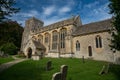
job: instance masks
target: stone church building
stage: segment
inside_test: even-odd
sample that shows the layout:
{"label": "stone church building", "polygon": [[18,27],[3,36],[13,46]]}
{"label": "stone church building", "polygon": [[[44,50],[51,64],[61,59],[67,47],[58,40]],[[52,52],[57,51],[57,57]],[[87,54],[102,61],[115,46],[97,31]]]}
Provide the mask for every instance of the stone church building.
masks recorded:
{"label": "stone church building", "polygon": [[84,55],[84,58],[88,58],[98,60],[100,60],[112,62],[120,59],[120,56],[118,52],[113,53],[109,46],[110,42],[110,40],[109,40],[111,37],[110,31],[112,27],[111,22],[112,19],[102,20],[104,21],[95,22],[83,25],[79,16],[74,16],[74,17],[48,25],[49,26],[44,26],[44,22],[33,17],[29,19],[25,22],[25,26],[22,38],[21,49],[24,53],[28,58],[32,58],[35,56],[42,56],[40,55],[47,57],[67,57],[82,58]]}

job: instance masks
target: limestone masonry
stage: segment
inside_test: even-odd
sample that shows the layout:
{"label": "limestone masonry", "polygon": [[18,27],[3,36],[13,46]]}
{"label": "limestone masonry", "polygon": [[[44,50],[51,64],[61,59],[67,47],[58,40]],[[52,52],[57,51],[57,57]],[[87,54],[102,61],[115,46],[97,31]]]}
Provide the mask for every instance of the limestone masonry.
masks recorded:
{"label": "limestone masonry", "polygon": [[40,57],[38,56],[53,57],[69,57],[82,58],[82,57],[96,60],[100,60],[112,62],[119,62],[120,60],[120,56],[119,52],[112,53],[114,52],[109,48],[110,41],[108,40],[112,38],[111,37],[110,30],[112,29],[112,25],[111,23],[112,19],[102,20],[104,21],[95,22],[83,25],[82,24],[82,23],[79,16],[76,16],[69,19],[54,23],[47,26],[44,26],[44,22],[33,17],[29,19],[25,22],[25,26],[22,38],[21,48],[21,52],[22,50],[26,56],[26,57],[31,58],[35,58],[36,55],[36,59]]}

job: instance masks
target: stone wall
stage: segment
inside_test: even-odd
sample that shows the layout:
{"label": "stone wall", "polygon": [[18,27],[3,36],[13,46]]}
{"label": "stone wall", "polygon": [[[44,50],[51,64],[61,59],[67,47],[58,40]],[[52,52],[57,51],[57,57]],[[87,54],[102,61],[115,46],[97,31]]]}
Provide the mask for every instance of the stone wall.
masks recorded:
{"label": "stone wall", "polygon": [[[109,46],[110,42],[108,39],[112,36],[107,32],[102,32],[100,33],[95,33],[86,35],[82,35],[80,36],[74,37],[73,42],[73,52],[75,53],[75,57],[80,58],[82,58],[83,55],[85,58],[91,58],[97,60],[101,60],[113,62],[113,52],[111,51]],[[102,48],[96,48],[96,43],[95,38],[97,35],[101,36],[102,40]],[[80,51],[76,51],[76,43],[77,39],[80,43]],[[93,47],[92,48],[92,57],[89,56],[88,47],[89,46]]]}
{"label": "stone wall", "polygon": [[[48,54],[52,52],[58,52],[63,53],[61,52],[67,53],[71,53],[71,50],[72,46],[71,48],[72,44],[71,42],[72,38],[71,36],[72,30],[73,29],[76,27],[73,25],[67,25],[69,26],[65,26],[58,28],[47,31],[39,33],[34,35],[36,38],[37,41],[39,39],[39,35],[41,35],[43,37],[42,42],[42,43],[46,48],[46,54]],[[67,34],[65,40],[65,44],[66,48],[64,50],[60,49],[59,35],[60,31],[63,27],[64,28],[67,30]],[[53,34],[52,33],[53,31],[57,31],[58,33],[58,39],[57,43],[58,41],[57,45],[57,49],[56,50],[52,50],[52,38]],[[49,39],[50,37],[50,39],[48,44],[45,43],[45,35],[46,33],[50,35]]]}

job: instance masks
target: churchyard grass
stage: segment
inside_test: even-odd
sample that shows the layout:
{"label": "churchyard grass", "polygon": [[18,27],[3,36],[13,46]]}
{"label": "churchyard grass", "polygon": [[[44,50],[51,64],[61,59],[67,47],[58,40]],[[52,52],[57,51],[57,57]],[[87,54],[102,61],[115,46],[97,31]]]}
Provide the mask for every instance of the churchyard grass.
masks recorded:
{"label": "churchyard grass", "polygon": [[6,57],[4,58],[0,57],[0,65],[4,63],[10,62],[10,61],[14,60],[11,56],[10,57]]}
{"label": "churchyard grass", "polygon": [[[99,75],[99,73],[102,68],[104,64],[107,64],[107,62],[98,61],[90,60],[85,60],[85,63],[82,63],[82,59],[78,59],[62,58],[45,58],[43,59],[38,61],[28,60],[17,64],[6,70],[1,73],[0,74],[0,80],[50,80],[52,79],[52,75],[55,73],[60,71],[60,66],[65,64],[66,66],[67,64],[68,68],[67,80],[120,80],[120,73],[119,75],[120,69],[120,65],[112,65],[110,68],[109,72],[107,74]],[[52,61],[52,69],[48,71],[46,71],[46,64],[49,60]]]}

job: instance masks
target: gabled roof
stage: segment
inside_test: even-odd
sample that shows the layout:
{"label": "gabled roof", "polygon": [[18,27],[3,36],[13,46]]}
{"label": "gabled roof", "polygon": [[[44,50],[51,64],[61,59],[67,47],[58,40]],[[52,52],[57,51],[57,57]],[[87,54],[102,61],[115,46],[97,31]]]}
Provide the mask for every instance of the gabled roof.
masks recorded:
{"label": "gabled roof", "polygon": [[108,20],[98,21],[100,22],[95,22],[87,24],[80,26],[74,31],[72,35],[74,36],[83,35],[94,33],[99,32],[107,31],[111,29],[112,25],[111,23],[112,19],[106,19]]}
{"label": "gabled roof", "polygon": [[73,24],[76,19],[81,17],[77,16],[79,15],[75,16],[74,16],[68,19],[67,19],[60,21],[54,23],[43,27],[49,27],[54,26],[58,27],[59,25],[59,27],[71,24]]}
{"label": "gabled roof", "polygon": [[[68,25],[72,25],[76,22],[77,24],[77,20],[80,19],[80,16],[74,16],[74,17],[64,20],[51,24],[40,28],[39,31],[40,32],[42,32],[51,30],[55,29]],[[78,23],[82,24],[81,21]]]}
{"label": "gabled roof", "polygon": [[33,43],[37,49],[43,49],[44,51],[45,48],[43,44],[42,44],[38,41],[32,40]]}

